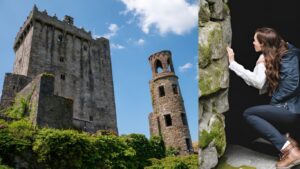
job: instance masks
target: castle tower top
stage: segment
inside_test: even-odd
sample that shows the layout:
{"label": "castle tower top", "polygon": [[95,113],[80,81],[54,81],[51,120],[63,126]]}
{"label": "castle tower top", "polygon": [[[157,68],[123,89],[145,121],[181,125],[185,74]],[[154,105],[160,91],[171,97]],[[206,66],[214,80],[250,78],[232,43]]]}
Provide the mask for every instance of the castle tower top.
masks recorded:
{"label": "castle tower top", "polygon": [[151,66],[152,71],[152,75],[153,79],[159,78],[165,76],[171,75],[175,75],[172,59],[172,56],[171,51],[167,50],[164,50],[153,54],[149,57],[149,61]]}
{"label": "castle tower top", "polygon": [[89,41],[94,40],[92,36],[91,31],[87,31],[83,28],[78,28],[74,25],[74,21],[73,17],[66,15],[65,15],[63,20],[59,20],[56,15],[52,16],[48,15],[47,10],[41,11],[40,12],[36,5],[34,5],[32,10],[26,20],[23,24],[16,36],[14,44],[14,50],[16,51],[25,38],[30,29],[33,25],[34,22],[38,22],[46,25],[50,25],[57,29],[61,30],[66,33],[71,34],[87,41]]}

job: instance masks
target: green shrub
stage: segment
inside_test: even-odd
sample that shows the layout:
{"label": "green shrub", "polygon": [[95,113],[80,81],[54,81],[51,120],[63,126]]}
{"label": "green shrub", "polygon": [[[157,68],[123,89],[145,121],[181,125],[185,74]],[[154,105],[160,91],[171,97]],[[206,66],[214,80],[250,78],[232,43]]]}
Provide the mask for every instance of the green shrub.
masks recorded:
{"label": "green shrub", "polygon": [[[136,169],[143,168],[148,165],[151,165],[150,158],[161,158],[165,156],[165,150],[163,142],[160,137],[154,137],[149,140],[143,134],[133,134],[122,136],[117,136],[104,131],[105,135],[101,134],[90,134],[85,132],[81,132],[73,130],[64,130],[44,128],[39,128],[34,126],[25,119],[22,119],[17,121],[7,122],[0,120],[0,150],[0,160],[2,157],[4,165],[14,165],[14,158],[17,157],[28,163],[30,168],[49,168],[96,169]],[[185,164],[178,164],[178,166],[182,168]]]}
{"label": "green shrub", "polygon": [[132,169],[136,168],[135,161],[136,152],[135,151],[132,147],[128,146],[124,140],[120,137],[113,135],[105,135],[103,136],[99,136],[96,138],[95,145],[99,154],[99,160],[103,162],[103,164],[101,164],[101,168],[124,169],[128,168],[132,168]]}
{"label": "green shrub", "polygon": [[5,115],[6,115],[11,118],[20,119],[24,116],[29,107],[29,101],[22,97],[15,101],[15,103],[5,111]]}
{"label": "green shrub", "polygon": [[166,151],[164,143],[161,137],[155,136],[150,138],[150,144],[151,154],[150,158],[157,158],[159,159],[165,157]]}
{"label": "green shrub", "polygon": [[150,159],[152,165],[144,168],[147,169],[198,169],[198,156],[196,155],[188,155],[186,156],[167,157],[160,160],[156,159]]}
{"label": "green shrub", "polygon": [[179,150],[173,147],[168,147],[166,150],[166,156],[170,156],[173,157],[178,155],[179,154]]}
{"label": "green shrub", "polygon": [[94,139],[87,134],[78,132],[73,130],[68,130],[46,129],[41,129],[36,136],[36,138],[33,144],[33,150],[37,155],[37,159],[39,163],[45,164],[46,167],[59,169],[60,168],[95,168],[96,163],[99,158],[97,151],[94,146]]}

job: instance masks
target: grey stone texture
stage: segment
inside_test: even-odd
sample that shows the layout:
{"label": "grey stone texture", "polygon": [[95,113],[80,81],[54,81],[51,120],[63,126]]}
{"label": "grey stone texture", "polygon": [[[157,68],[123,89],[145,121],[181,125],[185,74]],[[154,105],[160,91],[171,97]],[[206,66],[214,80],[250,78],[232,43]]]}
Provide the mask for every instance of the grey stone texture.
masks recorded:
{"label": "grey stone texture", "polygon": [[49,75],[42,74],[37,76],[25,87],[17,94],[16,99],[17,100],[22,97],[28,99],[30,103],[29,108],[26,113],[30,118],[31,122],[36,125],[43,127],[58,128],[65,128],[63,129],[73,128],[73,101],[74,100],[54,95],[54,77]]}
{"label": "grey stone texture", "polygon": [[219,158],[224,154],[226,147],[225,122],[223,113],[229,109],[228,98],[229,77],[228,60],[226,49],[226,46],[230,46],[232,33],[230,19],[230,12],[226,1],[218,0],[200,0],[199,21],[199,80],[199,158],[199,169],[210,169],[216,167]]}
{"label": "grey stone texture", "polygon": [[6,73],[5,75],[3,89],[2,88],[2,93],[0,105],[0,110],[2,110],[8,107],[13,105],[16,94],[24,88],[27,84],[31,82],[32,79],[28,77],[21,75],[14,74],[10,73]]}
{"label": "grey stone texture", "polygon": [[149,61],[152,69],[152,79],[150,82],[150,87],[152,100],[153,112],[149,114],[150,130],[151,136],[160,136],[162,137],[166,147],[168,148],[172,147],[178,150],[180,155],[189,154],[193,152],[192,141],[190,135],[184,103],[178,82],[178,78],[175,74],[171,55],[171,51],[161,51],[154,54],[149,57]]}
{"label": "grey stone texture", "polygon": [[276,169],[275,165],[278,159],[278,157],[276,157],[260,153],[244,147],[243,146],[235,145],[228,145],[226,152],[222,158],[226,158],[226,163],[234,167],[245,166],[253,167],[257,169]]}
{"label": "grey stone texture", "polygon": [[[16,54],[13,71],[14,74],[25,76],[29,78],[34,78],[38,75],[45,72],[50,73],[54,75],[54,95],[74,100],[73,101],[73,123],[78,128],[90,132],[95,132],[98,130],[109,130],[117,134],[118,133],[113,83],[111,58],[110,53],[109,41],[104,38],[93,39],[90,32],[85,31],[83,28],[78,28],[74,26],[74,19],[69,16],[65,16],[64,21],[58,20],[56,16],[49,16],[46,11],[40,12],[35,5],[15,38],[14,49]],[[4,88],[8,87],[5,83]]]}

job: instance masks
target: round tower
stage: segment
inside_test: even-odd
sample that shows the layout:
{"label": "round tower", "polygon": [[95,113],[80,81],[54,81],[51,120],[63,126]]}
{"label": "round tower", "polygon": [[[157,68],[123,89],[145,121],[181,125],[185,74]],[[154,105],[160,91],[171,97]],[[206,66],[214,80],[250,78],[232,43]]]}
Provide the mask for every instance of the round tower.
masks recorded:
{"label": "round tower", "polygon": [[149,57],[149,61],[151,66],[152,72],[152,79],[150,82],[150,87],[152,100],[153,112],[149,116],[150,128],[150,132],[151,136],[161,136],[165,144],[166,148],[174,148],[179,151],[179,154],[187,154],[193,152],[192,143],[188,126],[187,118],[179,85],[178,78],[175,74],[171,54],[171,52],[165,50],[153,54]]}

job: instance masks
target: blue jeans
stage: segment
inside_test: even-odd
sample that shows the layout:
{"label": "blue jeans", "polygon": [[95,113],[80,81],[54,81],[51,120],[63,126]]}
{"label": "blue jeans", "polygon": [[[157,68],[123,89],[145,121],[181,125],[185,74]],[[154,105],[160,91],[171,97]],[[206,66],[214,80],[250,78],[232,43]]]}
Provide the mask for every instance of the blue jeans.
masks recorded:
{"label": "blue jeans", "polygon": [[246,120],[263,138],[268,140],[280,151],[283,146],[287,140],[287,138],[283,135],[287,132],[289,132],[293,129],[299,129],[300,123],[300,114],[293,113],[282,107],[277,107],[273,105],[261,105],[259,106],[250,107],[244,111],[243,115]]}

